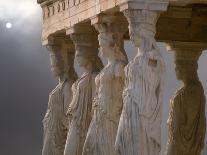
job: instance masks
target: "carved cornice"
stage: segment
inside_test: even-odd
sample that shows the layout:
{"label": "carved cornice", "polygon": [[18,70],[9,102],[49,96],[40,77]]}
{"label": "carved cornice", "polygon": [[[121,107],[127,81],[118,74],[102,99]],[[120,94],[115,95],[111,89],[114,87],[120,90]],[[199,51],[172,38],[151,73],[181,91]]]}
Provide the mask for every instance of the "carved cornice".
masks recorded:
{"label": "carved cornice", "polygon": [[123,0],[122,3],[119,4],[121,12],[122,11],[129,9],[140,9],[156,11],[166,11],[169,4],[169,1],[171,0],[138,0],[140,1],[134,0]]}
{"label": "carved cornice", "polygon": [[51,16],[55,15],[63,11],[64,11],[69,8],[69,4],[67,0],[60,0],[62,1],[58,0],[60,1],[56,0],[57,1],[52,0],[54,1],[47,1],[43,3],[41,3],[42,8],[43,12],[43,18],[44,20],[50,17]]}
{"label": "carved cornice", "polygon": [[[43,11],[43,26],[42,39],[43,45],[47,44],[47,38],[51,35],[57,34],[61,31],[65,31],[65,29],[73,27],[74,25],[82,23],[88,21],[95,16],[99,16],[101,14],[108,14],[117,13],[124,10],[133,10],[137,9],[144,10],[148,10],[157,12],[161,12],[167,8],[168,4],[168,0],[38,0],[42,7]],[[206,5],[192,5],[184,7],[177,7],[172,10],[172,6],[176,5],[177,6],[176,2],[183,2],[186,0],[170,0],[170,6],[167,12],[163,13],[157,25],[157,32],[156,39],[160,41],[170,41],[172,40],[206,42],[206,26],[204,21],[206,21],[206,11],[202,11],[206,9]],[[200,3],[205,4],[207,0],[191,0],[192,4],[196,4]],[[129,39],[129,35],[126,35],[125,39]],[[158,6],[162,7],[159,11]],[[128,7],[122,7],[126,5]],[[176,29],[173,27],[179,27]],[[138,17],[134,20],[139,19]],[[195,6],[197,7],[195,10]],[[191,1],[187,0],[185,1]]]}
{"label": "carved cornice", "polygon": [[62,0],[37,0],[37,3],[43,5],[41,6],[51,4],[57,1],[64,1]]}

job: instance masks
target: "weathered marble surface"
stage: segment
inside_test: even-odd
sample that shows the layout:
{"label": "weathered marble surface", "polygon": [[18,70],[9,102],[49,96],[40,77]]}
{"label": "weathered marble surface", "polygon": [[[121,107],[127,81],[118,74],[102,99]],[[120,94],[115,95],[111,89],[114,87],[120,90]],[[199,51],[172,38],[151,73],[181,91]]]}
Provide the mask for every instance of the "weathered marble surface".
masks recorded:
{"label": "weathered marble surface", "polygon": [[117,23],[113,24],[109,21],[109,22],[98,24],[96,24],[96,27],[99,32],[99,40],[101,56],[106,58],[108,61],[103,70],[97,75],[96,80],[96,94],[93,105],[94,113],[93,117],[87,136],[84,147],[83,155],[118,155],[118,152],[116,152],[114,144],[115,144],[116,135],[123,102],[122,99],[122,95],[124,84],[124,68],[127,62],[126,54],[123,47],[123,32],[118,32],[120,27]]}
{"label": "weathered marble surface", "polygon": [[[50,36],[64,36],[71,37],[76,47],[76,57],[80,66],[84,69],[83,75],[73,84],[72,89],[73,97],[70,103],[71,95],[70,88],[72,84],[67,82],[68,76],[61,76],[60,81],[56,89],[51,93],[49,101],[48,110],[44,120],[44,140],[43,155],[63,155],[65,141],[68,128],[69,130],[64,155],[160,155],[161,145],[161,124],[162,106],[165,76],[165,64],[159,49],[156,44],[155,35],[157,40],[166,41],[170,42],[175,40],[195,42],[205,42],[206,38],[206,24],[203,22],[206,18],[206,9],[205,5],[190,5],[187,7],[182,7],[191,4],[205,4],[207,0],[109,0],[38,0],[42,7],[43,11],[43,30],[42,37],[44,45],[48,44]],[[171,104],[171,111],[169,121],[169,139],[167,151],[167,155],[199,155],[204,145],[205,130],[205,118],[204,114],[205,100],[201,83],[196,78],[189,82],[184,75],[184,86],[177,93]],[[124,74],[124,68],[127,62],[126,54],[123,45],[123,35],[126,40],[129,36],[134,45],[139,48],[136,57],[126,66]],[[90,24],[94,25],[99,33],[99,40],[101,55],[107,59],[108,63],[101,72],[102,64],[97,55],[97,47],[95,42],[91,41],[92,34],[96,36],[97,34]],[[184,64],[183,70],[181,67],[177,70],[179,75],[183,75],[188,71],[188,77],[191,73]],[[123,23],[129,24],[129,35],[126,34],[127,30],[120,31]],[[62,61],[60,61],[58,56],[56,65],[62,70]],[[192,76],[197,69],[195,64],[187,63],[186,64],[194,69]],[[120,15],[120,20],[116,23],[113,16]],[[167,12],[162,14],[158,24],[159,13],[167,10]],[[69,105],[68,116],[65,113]],[[187,51],[185,57],[190,56]],[[176,61],[177,67],[181,64]],[[97,16],[102,18],[92,19]],[[180,28],[176,30],[175,25]],[[192,94],[195,95],[192,99]]]}
{"label": "weathered marble surface", "polygon": [[[81,155],[82,153],[83,148],[86,136],[92,117],[92,104],[95,93],[95,78],[96,76],[102,68],[103,66],[101,61],[99,57],[98,56],[97,48],[95,48],[91,46],[81,45],[79,42],[81,42],[81,38],[86,36],[78,35],[74,35],[72,38],[77,41],[76,48],[76,58],[79,65],[84,70],[82,76],[73,84],[72,88],[73,94],[73,98],[69,109],[68,114],[71,115],[71,123],[68,134],[64,155]],[[90,38],[90,36],[87,36],[88,37]]]}
{"label": "weathered marble surface", "polygon": [[74,51],[71,52],[71,49],[70,50],[61,46],[53,46],[53,45],[49,47],[50,49],[50,54],[52,70],[55,76],[59,79],[59,83],[55,89],[50,93],[49,97],[48,108],[45,116],[43,121],[44,129],[44,137],[42,155],[63,155],[64,150],[67,136],[68,128],[70,122],[69,118],[66,114],[70,102],[72,97],[71,87],[75,80],[76,80],[77,76],[73,68]]}
{"label": "weathered marble surface", "polygon": [[204,145],[205,136],[206,130],[205,105],[206,101],[204,93],[203,87],[198,77],[197,71],[198,67],[198,63],[197,62],[199,57],[201,53],[201,50],[192,48],[191,43],[188,43],[187,50],[183,43],[183,48],[181,47],[175,51],[175,55],[176,73],[178,80],[182,81],[183,85],[181,87],[176,93],[176,94],[172,99],[170,105],[170,113],[168,121],[169,134],[166,155],[200,155]]}
{"label": "weathered marble surface", "polygon": [[128,10],[124,12],[129,22],[130,37],[135,46],[139,47],[138,53],[134,59],[129,63],[125,69],[125,73],[126,79],[123,95],[124,106],[120,120],[119,127],[117,135],[116,145],[117,149],[121,155],[159,155],[161,148],[161,125],[163,94],[164,77],[165,69],[165,65],[163,59],[154,39],[156,22],[159,16],[159,14],[155,12],[144,10]]}

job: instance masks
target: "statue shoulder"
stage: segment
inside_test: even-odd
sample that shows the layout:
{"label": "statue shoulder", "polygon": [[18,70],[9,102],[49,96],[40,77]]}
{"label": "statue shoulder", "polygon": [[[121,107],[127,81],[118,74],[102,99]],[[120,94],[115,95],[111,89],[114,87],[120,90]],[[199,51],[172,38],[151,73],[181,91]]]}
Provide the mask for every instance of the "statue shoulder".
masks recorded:
{"label": "statue shoulder", "polygon": [[202,85],[198,83],[193,83],[189,84],[190,85],[184,87],[177,92],[175,98],[175,100],[177,100],[185,102],[189,104],[191,103],[196,105],[195,103],[199,102],[199,101],[204,99],[204,91]]}
{"label": "statue shoulder", "polygon": [[191,83],[186,89],[186,93],[190,98],[195,99],[197,99],[195,98],[200,96],[200,94],[204,94],[204,90],[200,82],[195,82],[197,83]]}

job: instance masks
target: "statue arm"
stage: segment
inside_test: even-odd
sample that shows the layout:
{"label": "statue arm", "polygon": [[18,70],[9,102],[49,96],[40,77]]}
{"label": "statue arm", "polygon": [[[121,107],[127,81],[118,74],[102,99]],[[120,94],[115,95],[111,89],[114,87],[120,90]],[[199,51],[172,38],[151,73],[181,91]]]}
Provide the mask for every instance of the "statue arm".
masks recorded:
{"label": "statue arm", "polygon": [[95,82],[96,74],[92,76],[92,98],[95,98],[96,96],[96,91],[97,93],[96,88],[97,90]]}
{"label": "statue arm", "polygon": [[72,116],[72,112],[75,108],[76,104],[75,100],[77,93],[77,89],[76,91],[77,87],[76,89],[77,85],[78,84],[74,83],[71,89],[72,89],[72,96],[71,101],[66,114],[70,116],[71,114]]}
{"label": "statue arm", "polygon": [[[97,106],[98,95],[99,83],[99,81],[96,85],[95,82],[93,82],[92,87],[92,97],[93,101],[92,106],[92,111],[94,111],[94,110]],[[94,81],[95,81],[95,80],[94,79]]]}
{"label": "statue arm", "polygon": [[[114,74],[115,74],[116,79],[115,83],[116,81],[116,93],[120,93],[120,95],[121,97],[123,92],[125,80],[125,71],[124,73],[125,64],[121,62],[122,63],[117,63],[115,66]],[[117,105],[117,107],[119,114],[120,115],[122,111],[123,106],[122,101],[123,103],[122,98],[117,98],[117,100],[121,100],[118,102],[120,103],[118,107]]]}
{"label": "statue arm", "polygon": [[63,89],[63,93],[64,97],[63,95],[64,105],[64,110],[65,114],[67,114],[67,110],[68,110],[71,103],[72,97],[72,92],[71,85],[68,83],[66,83]]}

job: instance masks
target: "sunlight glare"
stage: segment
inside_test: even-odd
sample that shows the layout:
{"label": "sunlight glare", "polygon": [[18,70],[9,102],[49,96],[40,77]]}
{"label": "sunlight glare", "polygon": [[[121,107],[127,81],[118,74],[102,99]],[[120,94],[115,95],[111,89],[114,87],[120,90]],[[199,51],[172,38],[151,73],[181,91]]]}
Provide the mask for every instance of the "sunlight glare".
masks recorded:
{"label": "sunlight glare", "polygon": [[12,27],[12,25],[9,21],[7,24],[6,22],[6,27],[7,29],[11,29]]}

